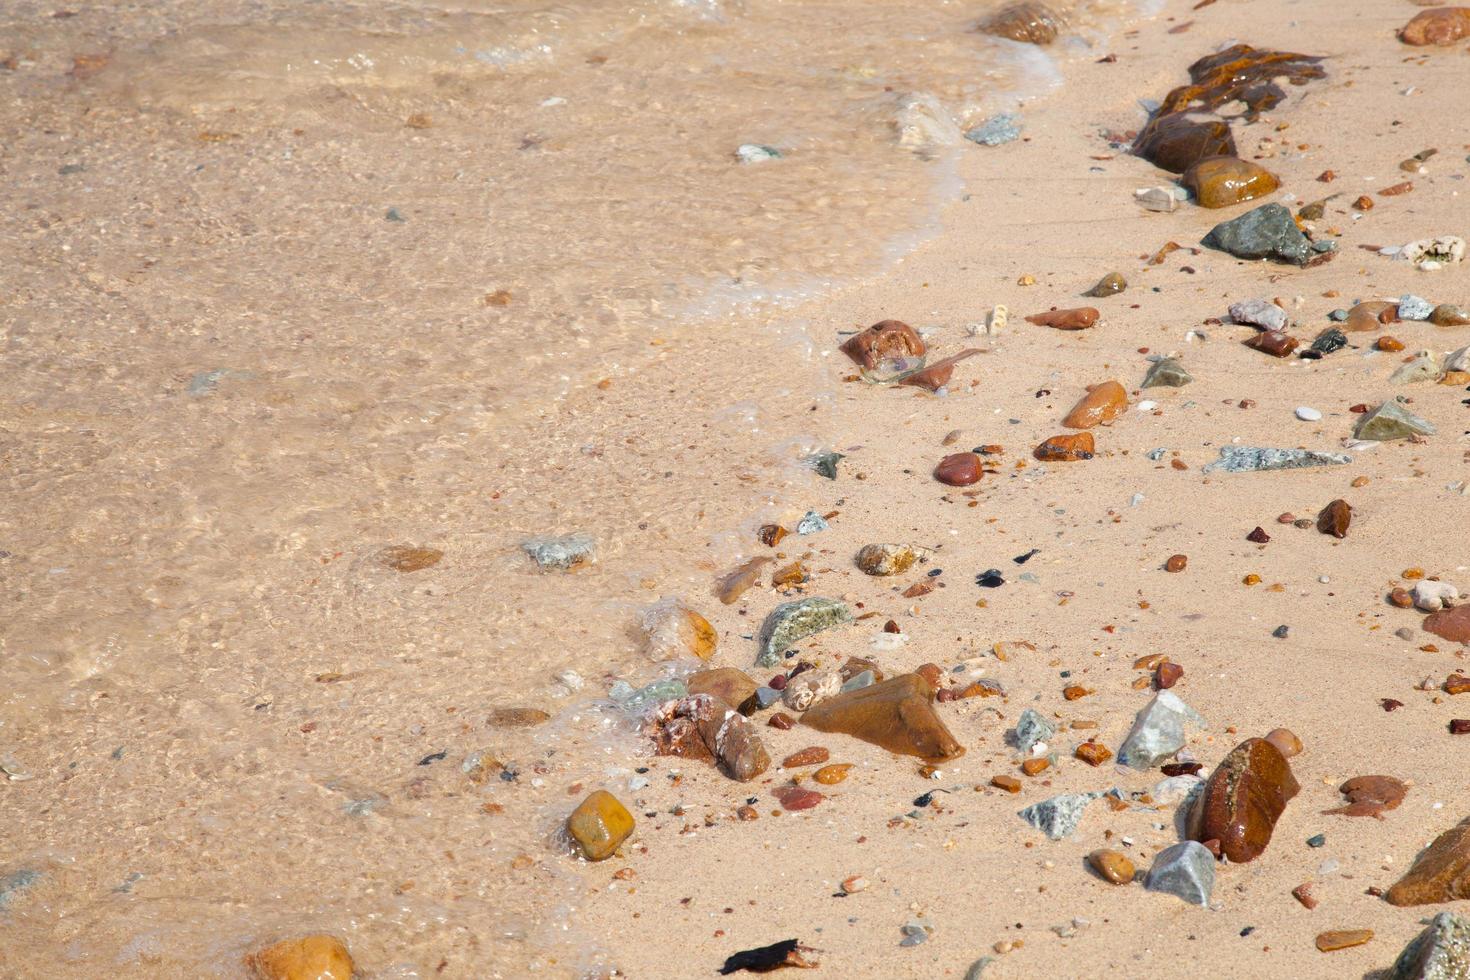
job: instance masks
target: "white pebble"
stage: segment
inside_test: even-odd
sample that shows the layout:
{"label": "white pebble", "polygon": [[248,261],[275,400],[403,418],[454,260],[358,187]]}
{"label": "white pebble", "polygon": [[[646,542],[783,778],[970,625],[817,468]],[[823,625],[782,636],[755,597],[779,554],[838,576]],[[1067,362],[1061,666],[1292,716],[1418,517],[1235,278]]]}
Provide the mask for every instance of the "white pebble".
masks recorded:
{"label": "white pebble", "polygon": [[1317,421],[1322,419],[1322,412],[1316,409],[1306,406],[1301,406],[1295,409],[1295,414],[1298,419],[1305,421]]}

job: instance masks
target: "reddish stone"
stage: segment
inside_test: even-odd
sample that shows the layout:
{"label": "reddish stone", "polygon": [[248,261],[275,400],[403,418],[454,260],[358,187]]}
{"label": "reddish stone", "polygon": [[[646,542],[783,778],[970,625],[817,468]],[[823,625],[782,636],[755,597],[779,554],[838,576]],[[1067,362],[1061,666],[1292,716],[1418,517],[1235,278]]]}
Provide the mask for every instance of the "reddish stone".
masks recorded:
{"label": "reddish stone", "polygon": [[781,730],[790,730],[796,723],[793,717],[782,712],[777,712],[768,721],[768,726]]}
{"label": "reddish stone", "polygon": [[1352,509],[1343,499],[1336,499],[1327,505],[1319,514],[1317,520],[1317,527],[1320,532],[1341,539],[1345,537],[1351,522]]}
{"label": "reddish stone", "polygon": [[1453,719],[1449,724],[1449,730],[1452,735],[1465,734],[1470,733],[1470,719]]}
{"label": "reddish stone", "polygon": [[934,761],[946,761],[959,757],[965,750],[948,730],[933,709],[933,687],[917,674],[904,674],[870,686],[839,694],[816,703],[803,715],[802,723],[820,731],[847,734],[893,752]]}
{"label": "reddish stone", "polygon": [[1269,843],[1275,825],[1286,805],[1300,790],[1285,758],[1276,746],[1262,738],[1251,738],[1241,743],[1222,761],[1206,783],[1189,814],[1187,837],[1200,842],[1217,841],[1220,851],[1234,863],[1245,863],[1259,856]]}
{"label": "reddish stone", "polygon": [[1413,604],[1413,597],[1411,591],[1401,588],[1394,588],[1387,597],[1390,604],[1398,608],[1410,608]]}
{"label": "reddish stone", "polygon": [[1243,343],[1247,346],[1279,358],[1284,358],[1294,351],[1299,345],[1300,341],[1280,330],[1267,330],[1248,339]]}
{"label": "reddish stone", "polygon": [[1113,753],[1104,745],[1092,740],[1078,745],[1074,752],[1075,757],[1094,767],[1100,766],[1113,757]]}
{"label": "reddish stone", "polygon": [[900,321],[891,319],[881,321],[855,335],[842,344],[840,349],[865,369],[872,370],[886,359],[898,357],[918,357],[926,354],[926,345],[912,327]]}
{"label": "reddish stone", "polygon": [[1052,436],[1042,443],[1033,451],[1033,456],[1040,461],[1079,461],[1093,459],[1095,452],[1094,438],[1091,432],[1081,432],[1077,434]]}
{"label": "reddish stone", "polygon": [[1385,897],[1389,903],[1399,907],[1439,903],[1470,898],[1470,817],[1438,836],[1416,859],[1406,874],[1388,890]]}
{"label": "reddish stone", "polygon": [[925,679],[933,688],[938,689],[943,675],[942,669],[938,665],[931,663],[926,663],[916,668],[914,672]]}
{"label": "reddish stone", "polygon": [[1271,540],[1269,535],[1262,527],[1258,526],[1247,536],[1247,540],[1255,543],[1262,544],[1267,543]]}
{"label": "reddish stone", "polygon": [[786,811],[799,811],[813,808],[825,799],[824,795],[818,792],[793,785],[778,787],[773,794]]}
{"label": "reddish stone", "polygon": [[1403,707],[1403,702],[1390,698],[1380,699],[1380,706],[1387,712],[1391,712],[1399,708]]}
{"label": "reddish stone", "polygon": [[973,348],[936,362],[905,376],[897,383],[901,386],[909,386],[922,388],[934,392],[947,385],[951,379],[955,366],[964,360],[984,351]]}
{"label": "reddish stone", "polygon": [[1068,309],[1057,309],[1024,317],[1029,322],[1039,325],[1069,331],[1086,329],[1096,325],[1101,313],[1095,308],[1083,307]]}
{"label": "reddish stone", "polygon": [[1397,808],[1406,796],[1408,788],[1403,782],[1393,777],[1374,775],[1351,778],[1340,785],[1339,790],[1347,799],[1347,805],[1323,811],[1326,815],[1371,816],[1381,819],[1382,812]]}
{"label": "reddish stone", "polygon": [[781,764],[781,768],[795,768],[826,763],[830,757],[830,753],[825,747],[817,746],[812,746],[793,753],[785,758]]}
{"label": "reddish stone", "polygon": [[1180,554],[1176,554],[1169,557],[1166,562],[1164,567],[1167,572],[1175,573],[1182,572],[1187,567],[1188,559],[1186,555]]}
{"label": "reddish stone", "polygon": [[1409,21],[1399,32],[1399,38],[1403,43],[1416,46],[1434,45],[1440,46],[1453,44],[1463,37],[1470,36],[1470,7],[1438,7],[1421,12]]}
{"label": "reddish stone", "polygon": [[1167,777],[1173,777],[1183,775],[1197,775],[1201,770],[1203,766],[1199,763],[1190,762],[1192,763],[1172,763],[1164,764],[1161,768],[1161,772]]}
{"label": "reddish stone", "polygon": [[1155,684],[1158,689],[1165,690],[1173,687],[1182,677],[1184,673],[1182,666],[1166,660],[1157,667],[1155,678]]}
{"label": "reddish stone", "polygon": [[1470,643],[1470,603],[1449,609],[1436,612],[1426,617],[1422,625],[1425,630],[1452,642]]}
{"label": "reddish stone", "polygon": [[983,473],[981,460],[977,453],[964,452],[949,455],[943,458],[936,467],[933,474],[936,480],[949,486],[969,486],[979,481]]}
{"label": "reddish stone", "polygon": [[1062,422],[1063,427],[1075,429],[1087,429],[1110,422],[1123,413],[1128,403],[1125,389],[1117,381],[1109,380],[1096,385],[1088,386],[1087,393],[1069,412]]}

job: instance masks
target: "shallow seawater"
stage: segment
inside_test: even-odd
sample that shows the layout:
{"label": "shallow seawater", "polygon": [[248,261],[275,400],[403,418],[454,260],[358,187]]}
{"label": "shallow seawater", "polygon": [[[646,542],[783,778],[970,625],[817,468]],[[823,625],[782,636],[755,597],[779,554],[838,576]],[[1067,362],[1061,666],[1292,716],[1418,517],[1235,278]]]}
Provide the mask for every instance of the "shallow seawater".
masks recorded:
{"label": "shallow seawater", "polygon": [[[24,0],[0,10],[0,96],[7,206],[0,210],[0,279],[7,388],[0,410],[0,572],[9,600],[0,646],[0,756],[34,778],[1,783],[9,831],[0,871],[41,874],[0,901],[3,975],[241,976],[244,951],[281,935],[320,929],[344,936],[373,977],[575,975],[605,966],[598,941],[575,926],[586,884],[554,840],[569,780],[627,782],[641,750],[607,688],[661,677],[639,648],[638,611],[668,595],[711,605],[710,581],[748,553],[756,523],[800,516],[818,495],[801,457],[826,447],[826,432],[801,414],[827,400],[801,304],[877,274],[940,229],[941,207],[959,192],[954,155],[976,148],[900,146],[895,120],[905,99],[927,94],[962,128],[1055,88],[1063,61],[1127,7],[1069,10],[1077,35],[1044,52],[974,32],[987,8],[942,2],[298,3],[209,0],[66,10]],[[568,575],[535,572],[517,546],[530,535],[576,531],[596,537],[598,562]],[[670,367],[686,338],[749,330],[748,363]],[[528,703],[555,715],[539,730],[487,729],[489,708]],[[443,550],[439,564],[403,574],[378,557],[395,544]],[[741,163],[742,144],[774,147],[779,158]]]}

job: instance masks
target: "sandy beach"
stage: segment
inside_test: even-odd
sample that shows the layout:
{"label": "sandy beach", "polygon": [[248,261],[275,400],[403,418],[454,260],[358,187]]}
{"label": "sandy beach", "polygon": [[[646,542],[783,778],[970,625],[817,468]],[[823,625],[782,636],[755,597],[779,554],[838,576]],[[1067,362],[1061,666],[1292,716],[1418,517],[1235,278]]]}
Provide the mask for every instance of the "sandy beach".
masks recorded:
{"label": "sandy beach", "polygon": [[[673,126],[653,152],[707,139],[729,173],[618,171],[617,208],[564,217],[600,191],[582,174],[512,228],[494,223],[497,202],[535,174],[472,188],[477,125],[557,147],[553,124],[456,111],[478,79],[442,81],[426,128],[403,124],[423,107],[398,91],[337,108],[324,136],[291,117],[155,106],[110,72],[137,61],[75,62],[109,47],[99,12],[19,11],[40,54],[6,68],[5,342],[3,576],[9,601],[0,654],[0,788],[9,845],[0,860],[0,976],[249,977],[245,956],[279,940],[320,932],[342,940],[360,977],[709,977],[737,951],[798,939],[815,977],[1184,977],[1225,968],[1238,977],[1383,976],[1428,918],[1461,902],[1398,907],[1383,898],[1429,843],[1470,814],[1455,690],[1465,650],[1388,597],[1433,579],[1470,590],[1465,536],[1467,379],[1436,379],[1470,329],[1405,318],[1377,324],[1315,360],[1254,350],[1231,304],[1266,299],[1304,350],[1361,300],[1470,305],[1465,263],[1427,271],[1382,250],[1467,230],[1466,42],[1416,48],[1395,35],[1421,9],[1414,4],[1167,0],[1159,9],[1079,14],[1088,40],[1053,46],[1058,83],[1024,90],[1018,140],[903,155],[861,174],[792,146],[757,166],[728,163],[753,125]],[[762,686],[805,661],[825,671],[866,657],[890,679],[936,664],[939,691],[985,690],[931,705],[964,754],[938,761],[896,754],[846,734],[769,725],[781,703],[750,714],[771,765],[743,783],[707,760],[657,755],[630,688],[730,667]],[[1303,747],[1286,761],[1297,784],[1259,857],[1218,863],[1207,907],[1096,873],[1087,855],[1116,850],[1140,872],[1187,836],[1189,778],[1156,799],[1164,773],[1075,757],[1089,741],[1116,753],[1159,688],[1158,659],[1183,667],[1167,689],[1203,718],[1172,757],[1207,779],[1239,743],[1286,727]],[[1322,57],[1324,73],[1233,131],[1238,155],[1279,177],[1278,191],[1227,208],[1144,209],[1134,192],[1178,179],[1127,150],[1151,111],[1205,57],[1232,43]],[[1336,249],[1312,265],[1244,260],[1200,244],[1215,226],[1272,201],[1296,211],[1331,195],[1307,230]],[[978,347],[940,391],[868,383],[839,345],[890,317],[913,326],[934,360]],[[778,605],[807,597],[839,599],[856,620],[800,639],[776,667],[755,667],[762,624]],[[1033,456],[1092,384],[1122,385],[1126,408],[1095,429],[1093,458],[1058,463]],[[640,625],[654,604],[677,598],[718,634],[713,657],[655,663]],[[592,863],[564,835],[568,815],[595,789],[617,797],[637,824],[612,858]],[[1350,462],[1274,472],[1204,471],[1230,446],[1346,453]],[[1353,442],[1362,411],[1395,400],[1437,429],[1416,440]],[[1403,801],[1375,816],[1338,815],[1344,781],[1369,774],[1402,781]],[[1051,840],[1017,812],[1062,794],[1096,793],[1075,829]],[[595,558],[571,571],[537,568],[524,541],[575,532],[595,542]],[[853,557],[874,542],[924,548],[926,560],[893,577],[864,574]],[[709,257],[712,282],[688,289],[670,243],[634,250],[662,230]],[[933,479],[940,459],[982,446],[983,477],[960,488]],[[830,785],[781,760],[815,745],[850,771]],[[782,221],[740,211],[741,195],[772,200],[805,264],[779,268]],[[578,263],[600,276],[647,270],[622,293],[577,294]],[[1040,753],[1018,751],[1013,730],[1029,708],[1056,730]],[[1085,330],[1053,330],[1025,316],[1090,305],[1101,318]],[[1183,387],[1140,387],[1156,356],[1175,356],[1193,380]],[[733,568],[773,558],[732,603],[715,594]],[[572,73],[563,88],[527,86],[526,105],[604,84]],[[1388,379],[1424,349],[1441,369],[1408,384]],[[1372,929],[1368,941],[1324,953],[1322,933]],[[1318,529],[1333,500],[1351,507],[1343,537]],[[796,812],[779,802],[793,782],[823,798]],[[616,48],[578,40],[578,72]],[[663,178],[670,210],[630,193]],[[1082,295],[1111,272],[1128,288],[1105,298]],[[824,451],[843,454],[829,480],[807,462]],[[825,167],[834,199],[814,204]],[[794,534],[808,512],[829,526]],[[762,526],[794,532],[768,547]]]}

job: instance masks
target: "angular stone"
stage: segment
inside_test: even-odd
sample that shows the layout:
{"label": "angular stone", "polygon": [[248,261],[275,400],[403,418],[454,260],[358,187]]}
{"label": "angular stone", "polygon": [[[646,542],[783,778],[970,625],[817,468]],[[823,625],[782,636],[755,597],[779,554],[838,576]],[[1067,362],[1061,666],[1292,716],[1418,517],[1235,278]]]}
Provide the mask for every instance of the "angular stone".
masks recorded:
{"label": "angular stone", "polygon": [[1383,812],[1397,808],[1406,796],[1408,788],[1403,782],[1393,777],[1377,775],[1352,777],[1340,785],[1339,790],[1348,800],[1347,805],[1323,811],[1324,815],[1363,816],[1381,817]]}
{"label": "angular stone", "polygon": [[1391,400],[1384,402],[1371,412],[1361,417],[1354,431],[1355,438],[1362,440],[1387,441],[1409,438],[1414,435],[1434,435],[1438,431],[1432,423],[1411,413],[1399,402]]}
{"label": "angular stone", "polygon": [[1065,27],[1065,23],[1061,16],[1046,6],[1033,0],[1022,0],[1003,7],[986,18],[977,29],[983,33],[1023,43],[1045,46],[1055,41]]}
{"label": "angular stone", "polygon": [[1141,388],[1164,387],[1182,387],[1189,384],[1194,380],[1178,359],[1171,357],[1162,357],[1152,363],[1141,384]]}
{"label": "angular stone", "polygon": [[1283,330],[1287,323],[1287,315],[1285,310],[1271,301],[1263,299],[1250,299],[1231,304],[1228,312],[1233,321],[1240,324],[1257,326],[1265,330]]}
{"label": "angular stone", "polygon": [[1114,850],[1099,849],[1091,852],[1087,858],[1089,864],[1097,874],[1105,880],[1115,885],[1124,885],[1132,882],[1136,874],[1136,869],[1132,862],[1122,853]]}
{"label": "angular stone", "polygon": [[1023,755],[1030,752],[1035,744],[1049,740],[1055,733],[1055,728],[1040,714],[1033,709],[1027,708],[1021,714],[1014,730],[1015,746]]}
{"label": "angular stone", "polygon": [[894,544],[869,544],[860,549],[856,557],[856,564],[864,573],[874,576],[889,576],[903,573],[929,554],[929,550],[908,545]]}
{"label": "angular stone", "polygon": [[1114,272],[1106,275],[1095,285],[1083,295],[1099,298],[1112,296],[1121,293],[1126,290],[1128,283],[1120,273]]}
{"label": "angular stone", "polygon": [[1426,350],[1418,353],[1415,358],[1397,368],[1389,378],[1389,383],[1398,385],[1423,382],[1437,381],[1444,373],[1433,353]]}
{"label": "angular stone", "polygon": [[722,603],[728,605],[735,603],[743,593],[759,583],[764,567],[773,563],[774,559],[768,556],[760,556],[751,559],[726,574],[716,585],[716,594]]}
{"label": "angular stone", "polygon": [[1193,905],[1208,906],[1215,880],[1215,859],[1209,850],[1197,841],[1189,840],[1168,847],[1158,853],[1144,880],[1146,890],[1171,894]]}
{"label": "angular stone", "polygon": [[693,656],[701,660],[709,660],[717,648],[718,634],[706,618],[677,599],[666,598],[643,610],[640,624],[644,639],[644,651],[654,662],[663,662],[685,656]]}
{"label": "angular stone", "polygon": [[1287,761],[1276,747],[1264,739],[1252,738],[1241,743],[1223,760],[1208,780],[1189,813],[1187,837],[1198,842],[1218,841],[1221,852],[1234,863],[1245,863],[1259,856],[1269,843],[1275,825],[1286,805],[1300,790]]}
{"label": "angular stone", "polygon": [[1270,194],[1279,188],[1280,182],[1276,176],[1257,164],[1231,156],[1217,156],[1198,161],[1184,173],[1183,182],[1192,192],[1200,206],[1213,209],[1227,207]]}
{"label": "angular stone", "polygon": [[829,749],[819,746],[812,746],[788,755],[781,763],[781,768],[797,768],[807,766],[816,765],[827,762],[830,757]]}
{"label": "angular stone", "polygon": [[625,839],[630,836],[634,828],[634,819],[621,802],[605,790],[597,790],[587,796],[567,819],[567,830],[572,839],[577,843],[588,860],[596,862],[610,858]]}
{"label": "angular stone", "polygon": [[707,712],[702,705],[696,715],[701,735],[720,767],[730,778],[743,782],[756,778],[770,768],[771,760],[756,726],[740,713],[705,696],[691,700],[708,701],[715,709]]}
{"label": "angular stone", "polygon": [[1321,510],[1317,518],[1317,527],[1320,532],[1341,539],[1345,537],[1351,523],[1352,509],[1348,503],[1340,498],[1334,500]]}
{"label": "angular stone", "polygon": [[1033,455],[1036,459],[1047,462],[1058,461],[1079,461],[1092,459],[1095,454],[1094,438],[1091,432],[1083,432],[1050,437],[1033,450]]}
{"label": "angular stone", "polygon": [[742,671],[735,668],[724,667],[699,671],[692,674],[686,679],[686,688],[689,695],[708,695],[731,707],[738,707],[753,695],[759,684]]}
{"label": "angular stone", "polygon": [[1423,11],[1410,20],[1399,32],[1399,38],[1403,43],[1415,46],[1443,46],[1453,44],[1470,34],[1470,8],[1445,6]]}
{"label": "angular stone", "polygon": [[1019,811],[1018,815],[1029,824],[1044,833],[1050,840],[1060,840],[1069,836],[1076,830],[1087,807],[1092,801],[1104,794],[1094,792],[1090,793],[1062,794],[1039,802]]}
{"label": "angular stone", "polygon": [[1244,345],[1279,358],[1286,357],[1298,347],[1300,343],[1298,339],[1279,330],[1269,330],[1258,334],[1244,341]]}
{"label": "angular stone", "polygon": [[374,555],[374,559],[380,564],[400,573],[408,573],[428,568],[438,564],[444,554],[443,550],[405,545],[396,545],[383,548]]}
{"label": "angular stone", "polygon": [[1236,148],[1230,126],[1224,120],[1198,117],[1184,113],[1156,114],[1145,126],[1133,143],[1133,153],[1172,173],[1181,174],[1203,159],[1235,155]]}
{"label": "angular stone", "polygon": [[1220,449],[1218,459],[1202,468],[1202,472],[1208,473],[1218,471],[1230,473],[1271,471],[1331,465],[1340,465],[1352,462],[1352,457],[1345,454],[1297,449],[1282,449],[1240,446],[1227,446]]}
{"label": "angular stone", "polygon": [[1442,912],[1437,914],[1426,928],[1406,946],[1394,963],[1385,980],[1467,980],[1470,976],[1470,921],[1454,913]]}
{"label": "angular stone", "polygon": [[1340,328],[1330,327],[1323,331],[1313,340],[1310,349],[1320,355],[1332,353],[1347,346],[1348,340],[1345,334]]}
{"label": "angular stone", "polygon": [[1427,849],[1420,853],[1406,874],[1388,890],[1385,897],[1390,904],[1403,907],[1446,902],[1470,898],[1470,817],[1438,836]]}
{"label": "angular stone", "polygon": [[832,451],[825,451],[810,455],[804,458],[803,462],[821,476],[830,480],[836,480],[839,462],[845,458],[844,454]]}
{"label": "angular stone", "polygon": [[1431,614],[1425,618],[1422,625],[1425,630],[1451,642],[1470,644],[1470,603]]}
{"label": "angular stone", "polygon": [[1105,745],[1094,740],[1090,740],[1079,745],[1074,751],[1074,757],[1094,767],[1100,766],[1113,757],[1113,753]]}
{"label": "angular stone", "polygon": [[1424,298],[1411,294],[1405,294],[1399,298],[1397,314],[1401,320],[1416,321],[1424,321],[1429,319],[1435,307]]}
{"label": "angular stone", "polygon": [[1369,928],[1359,930],[1337,930],[1320,933],[1315,940],[1315,944],[1320,951],[1327,952],[1363,945],[1372,939],[1374,934]]}
{"label": "angular stone", "polygon": [[1090,328],[1096,324],[1101,313],[1094,307],[1083,307],[1068,309],[1057,309],[1024,317],[1028,322],[1065,331],[1072,331]]}
{"label": "angular stone", "polygon": [[1171,186],[1154,186],[1134,190],[1134,196],[1135,202],[1147,210],[1163,213],[1172,213],[1179,209],[1181,197],[1175,193]]}
{"label": "angular stone", "polygon": [[493,728],[517,728],[534,727],[544,723],[550,719],[550,714],[540,709],[524,707],[504,707],[491,710],[488,720],[488,725]]}
{"label": "angular stone", "polygon": [[1280,204],[1267,204],[1218,225],[1201,241],[1204,245],[1247,260],[1269,259],[1303,266],[1315,256],[1310,244],[1297,226],[1289,210]]}
{"label": "angular stone", "polygon": [[935,392],[948,385],[952,377],[955,366],[970,357],[985,352],[977,348],[970,348],[919,369],[908,372],[899,377],[896,383],[900,386],[916,387]]}
{"label": "angular stone", "polygon": [[982,462],[978,454],[971,452],[963,452],[946,456],[937,465],[933,473],[934,479],[949,486],[967,486],[978,482],[983,474]]}
{"label": "angular stone", "polygon": [[1125,411],[1128,403],[1125,389],[1116,381],[1110,380],[1094,385],[1088,386],[1086,395],[1080,399],[1063,419],[1062,424],[1066,428],[1087,429],[1112,421]]}
{"label": "angular stone", "polygon": [[933,710],[933,688],[918,674],[904,674],[862,689],[840,694],[814,704],[802,718],[802,723],[823,732],[847,734],[898,754],[914,756],[930,761],[945,761],[959,757],[965,751]]}
{"label": "angular stone", "polygon": [[895,359],[922,358],[926,353],[926,347],[923,341],[912,327],[901,321],[889,319],[881,321],[854,335],[841,345],[840,349],[853,360],[867,370],[874,370],[883,361]]}
{"label": "angular stone", "polygon": [[1205,727],[1204,719],[1172,692],[1162,689],[1136,716],[1134,723],[1118,752],[1118,763],[1140,770],[1150,769],[1178,753],[1186,743],[1185,726]]}
{"label": "angular stone", "polygon": [[900,145],[926,154],[940,147],[959,145],[964,137],[945,107],[936,97],[927,93],[911,93],[900,98],[897,105],[895,123]]}
{"label": "angular stone", "polygon": [[1470,345],[1458,349],[1447,355],[1445,363],[1445,371],[1460,373],[1470,372]]}
{"label": "angular stone", "polygon": [[782,662],[782,655],[791,645],[815,633],[850,622],[854,616],[847,604],[838,600],[821,597],[810,597],[778,605],[766,618],[762,624],[759,640],[759,651],[756,662],[758,667],[777,667]]}
{"label": "angular stone", "polygon": [[591,562],[595,559],[595,543],[591,536],[578,532],[556,536],[540,536],[529,539],[522,543],[521,547],[536,563],[541,569],[570,570]]}
{"label": "angular stone", "polygon": [[321,934],[314,934],[295,939],[283,940],[247,955],[246,965],[257,980],[352,980],[355,964],[344,943],[335,937]]}
{"label": "angular stone", "polygon": [[988,119],[965,133],[966,139],[977,144],[988,146],[996,146],[1011,142],[1019,138],[1021,134],[1020,117],[1013,113],[1003,113]]}

